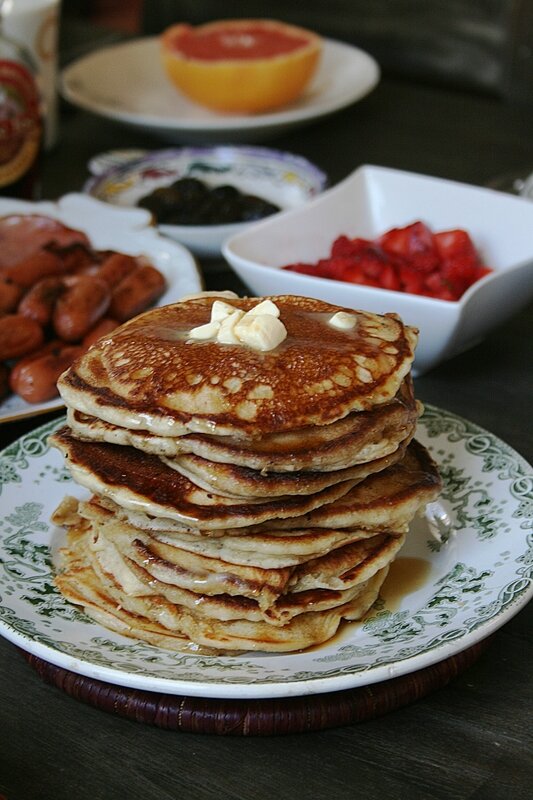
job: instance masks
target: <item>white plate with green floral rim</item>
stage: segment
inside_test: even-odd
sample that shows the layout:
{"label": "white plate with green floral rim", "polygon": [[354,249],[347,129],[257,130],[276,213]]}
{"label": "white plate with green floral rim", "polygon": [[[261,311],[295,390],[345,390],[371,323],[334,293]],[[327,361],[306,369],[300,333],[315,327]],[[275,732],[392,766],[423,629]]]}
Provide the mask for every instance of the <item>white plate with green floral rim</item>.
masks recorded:
{"label": "white plate with green floral rim", "polygon": [[443,410],[428,406],[419,426],[418,438],[427,446],[440,466],[445,486],[437,509],[450,518],[453,532],[436,539],[426,517],[416,520],[399,559],[425,566],[425,578],[409,588],[389,609],[382,598],[364,622],[348,624],[330,643],[306,652],[285,655],[253,654],[211,657],[170,652],[114,634],[91,621],[60,596],[53,586],[52,554],[61,543],[62,532],[50,524],[49,516],[65,493],[81,495],[83,491],[71,482],[59,453],[47,446],[47,436],[59,422],[47,423],[0,452],[0,633],[19,647],[57,666],[117,685],[174,694],[222,698],[261,698],[313,694],[371,684],[440,662],[490,635],[517,613],[531,599],[533,576],[532,486],[533,470],[514,450],[491,434],[472,423]]}

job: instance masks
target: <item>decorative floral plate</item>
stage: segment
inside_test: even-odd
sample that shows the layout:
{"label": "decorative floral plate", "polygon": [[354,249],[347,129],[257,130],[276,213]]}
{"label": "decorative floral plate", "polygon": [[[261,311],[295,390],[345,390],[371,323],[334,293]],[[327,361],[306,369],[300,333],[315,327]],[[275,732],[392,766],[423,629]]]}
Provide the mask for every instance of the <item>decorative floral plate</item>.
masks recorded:
{"label": "decorative floral plate", "polygon": [[[488,432],[457,416],[429,406],[421,420],[418,436],[439,463],[445,486],[440,501],[432,506],[433,518],[419,517],[397,562],[397,584],[385,584],[383,596],[365,621],[346,625],[334,639],[321,647],[290,655],[254,654],[210,657],[170,652],[114,634],[94,623],[60,596],[53,585],[53,553],[61,544],[62,532],[50,524],[49,516],[65,493],[80,494],[84,491],[71,482],[59,453],[47,446],[47,436],[62,420],[39,427],[0,453],[0,633],[19,647],[57,666],[117,685],[175,694],[221,698],[260,698],[312,694],[370,684],[414,671],[447,658],[480,641],[503,625],[526,604],[532,595],[533,559],[533,470],[515,451]],[[449,521],[435,536],[435,518]]]}
{"label": "decorative floral plate", "polygon": [[[283,210],[299,207],[317,195],[325,188],[327,177],[318,167],[299,155],[264,147],[232,146],[200,147],[196,146],[139,152],[125,150],[113,151],[95,156],[88,164],[94,176],[85,183],[84,191],[102,201],[121,207],[136,208],[140,200],[158,189],[169,186],[180,178],[196,178],[211,188],[229,184],[245,194],[255,195],[274,204]],[[225,240],[248,227],[255,222],[238,223],[181,225],[164,223],[157,226],[160,232],[178,241],[198,256],[221,256],[221,247]]]}

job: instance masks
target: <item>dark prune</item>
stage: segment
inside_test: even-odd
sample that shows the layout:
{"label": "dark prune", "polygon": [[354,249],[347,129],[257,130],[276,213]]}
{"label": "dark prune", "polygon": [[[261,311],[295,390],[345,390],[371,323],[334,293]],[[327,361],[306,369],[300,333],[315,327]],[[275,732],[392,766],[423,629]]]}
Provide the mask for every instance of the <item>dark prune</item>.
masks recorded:
{"label": "dark prune", "polygon": [[197,203],[204,199],[209,190],[207,186],[201,181],[197,179],[188,177],[189,178],[181,178],[171,184],[169,188],[178,193],[183,202]]}
{"label": "dark prune", "polygon": [[156,216],[167,209],[173,208],[178,204],[180,199],[178,194],[173,192],[171,187],[161,187],[156,189],[148,195],[141,198],[138,202],[139,206],[147,209],[156,215]]}
{"label": "dark prune", "polygon": [[236,187],[226,184],[216,186],[211,189],[211,193],[212,197],[219,201],[223,201],[234,200],[240,197],[241,195],[240,191]]}
{"label": "dark prune", "polygon": [[245,195],[236,187],[226,184],[210,188],[203,182],[195,178],[186,177],[178,179],[169,186],[157,188],[139,201],[138,205],[149,210],[160,224],[187,225],[216,225],[258,220],[279,210],[278,206],[253,195]]}
{"label": "dark prune", "polygon": [[280,210],[279,207],[263,199],[253,195],[244,195],[242,199],[242,206],[241,221],[253,221],[261,219]]}

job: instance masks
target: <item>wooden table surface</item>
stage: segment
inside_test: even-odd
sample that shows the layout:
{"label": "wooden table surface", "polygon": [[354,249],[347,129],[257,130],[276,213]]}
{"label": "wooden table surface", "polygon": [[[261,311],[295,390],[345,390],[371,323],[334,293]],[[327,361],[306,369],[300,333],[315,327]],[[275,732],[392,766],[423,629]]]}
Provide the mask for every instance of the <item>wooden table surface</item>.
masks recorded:
{"label": "wooden table surface", "polygon": [[[476,663],[447,685],[415,703],[377,719],[318,732],[274,737],[229,737],[172,732],[127,720],[80,703],[41,680],[12,644],[0,639],[0,798],[8,800],[168,800],[179,797],[200,800],[257,800],[315,798],[382,800],[525,800],[530,797],[533,775],[531,721],[533,647],[531,637],[531,604],[498,631]],[[507,106],[496,99],[386,78],[369,97],[331,117],[267,143],[303,155],[321,165],[334,184],[362,163],[381,164],[483,185],[496,175],[533,165],[533,108]],[[424,401],[453,411],[487,428],[533,462],[533,435],[531,425],[531,371],[533,348],[532,306],[471,350],[416,380],[417,395]],[[115,147],[160,147],[161,141],[64,105],[58,146],[44,162],[44,196],[49,199],[80,188],[87,176],[86,163],[96,153]],[[223,288],[237,285],[225,264],[204,262],[207,288]],[[4,446],[38,423],[29,420],[0,427],[0,444]]]}

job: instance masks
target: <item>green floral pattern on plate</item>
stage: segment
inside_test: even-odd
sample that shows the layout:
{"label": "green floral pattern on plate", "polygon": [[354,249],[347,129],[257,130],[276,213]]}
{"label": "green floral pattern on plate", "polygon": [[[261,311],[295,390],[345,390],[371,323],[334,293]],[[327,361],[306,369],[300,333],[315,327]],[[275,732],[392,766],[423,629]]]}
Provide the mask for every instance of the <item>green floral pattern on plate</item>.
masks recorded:
{"label": "green floral pattern on plate", "polygon": [[448,657],[491,634],[527,603],[533,591],[533,471],[527,463],[507,445],[473,423],[429,405],[419,425],[418,437],[430,450],[442,472],[445,486],[438,504],[439,515],[451,521],[451,528],[437,540],[429,520],[422,516],[415,521],[401,556],[421,558],[430,563],[429,576],[421,587],[404,595],[398,608],[389,609],[380,601],[365,622],[347,625],[330,643],[307,652],[287,655],[204,656],[166,651],[114,634],[98,626],[60,596],[53,585],[53,555],[63,536],[49,521],[50,515],[65,493],[82,495],[83,491],[71,481],[59,453],[48,447],[47,437],[64,419],[42,426],[0,452],[0,633],[27,651],[65,668],[121,685],[167,692],[216,697],[255,697],[284,696],[335,690],[366,684],[407,673]]}

